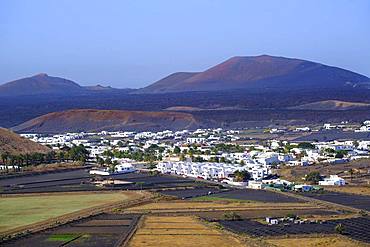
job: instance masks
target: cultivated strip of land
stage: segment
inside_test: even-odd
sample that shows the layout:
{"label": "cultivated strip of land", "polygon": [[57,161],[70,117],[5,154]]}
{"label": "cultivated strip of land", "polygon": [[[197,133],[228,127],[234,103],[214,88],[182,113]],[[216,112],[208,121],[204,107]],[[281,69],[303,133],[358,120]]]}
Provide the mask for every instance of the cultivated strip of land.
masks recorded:
{"label": "cultivated strip of land", "polygon": [[132,239],[129,243],[130,247],[174,247],[187,247],[198,246],[221,247],[237,247],[246,246],[245,244],[232,236],[212,228],[210,228],[202,224],[194,218],[189,216],[177,216],[173,217],[169,216],[146,216],[145,220]]}

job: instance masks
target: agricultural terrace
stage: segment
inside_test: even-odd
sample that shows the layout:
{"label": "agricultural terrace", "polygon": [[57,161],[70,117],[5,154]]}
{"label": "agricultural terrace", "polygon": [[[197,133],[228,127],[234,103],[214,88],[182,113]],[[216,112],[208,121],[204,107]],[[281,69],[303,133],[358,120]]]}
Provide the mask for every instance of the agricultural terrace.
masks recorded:
{"label": "agricultural terrace", "polygon": [[40,194],[9,196],[4,196],[0,197],[0,233],[16,228],[48,220],[60,216],[80,211],[85,209],[127,201],[133,199],[137,199],[141,196],[134,192],[112,192],[106,193],[102,192],[96,193],[83,192],[79,193]]}
{"label": "agricultural terrace", "polygon": [[361,195],[370,196],[370,186],[343,186],[339,187],[335,186],[336,187],[332,186],[333,187],[326,187],[325,189],[330,191],[346,193],[352,194],[356,194]]}
{"label": "agricultural terrace", "polygon": [[336,235],[322,235],[324,236],[300,237],[278,238],[274,239],[270,239],[266,240],[266,242],[275,246],[280,247],[302,247],[302,243],[304,243],[304,246],[309,247],[325,246],[326,247],[363,247],[368,246],[367,244],[347,238],[342,236]]}
{"label": "agricultural terrace", "polygon": [[161,217],[153,216],[146,216],[146,217],[142,225],[138,230],[129,243],[130,247],[174,247],[190,247],[195,245],[198,246],[221,247],[240,247],[245,245],[235,238],[218,230],[207,227],[192,217],[188,217],[174,216],[176,217],[166,216]]}
{"label": "agricultural terrace", "polygon": [[210,211],[214,212],[219,211],[240,211],[246,210],[250,211],[269,210],[273,211],[277,209],[282,210],[286,209],[289,210],[301,210],[307,209],[311,210],[316,209],[321,209],[320,207],[307,203],[270,203],[254,202],[232,201],[224,200],[226,201],[189,201],[177,200],[179,201],[159,202],[146,204],[134,207],[128,209],[129,212],[136,213],[170,213],[193,212],[199,212]]}

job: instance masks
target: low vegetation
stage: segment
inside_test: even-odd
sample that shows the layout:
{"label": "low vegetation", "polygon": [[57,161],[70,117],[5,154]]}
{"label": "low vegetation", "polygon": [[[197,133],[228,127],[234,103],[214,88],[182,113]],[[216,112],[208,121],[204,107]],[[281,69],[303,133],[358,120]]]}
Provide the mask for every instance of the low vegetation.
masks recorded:
{"label": "low vegetation", "polygon": [[[57,152],[48,150],[50,151],[43,153],[38,152],[32,153],[18,154],[14,154],[7,152],[0,152],[0,160],[2,164],[12,167],[14,166],[18,166],[16,170],[20,170],[25,167],[34,166],[42,164],[48,164],[60,162],[80,162],[84,163],[88,158],[89,153],[83,145],[68,147],[63,147]],[[9,172],[10,168],[8,166],[5,172]]]}

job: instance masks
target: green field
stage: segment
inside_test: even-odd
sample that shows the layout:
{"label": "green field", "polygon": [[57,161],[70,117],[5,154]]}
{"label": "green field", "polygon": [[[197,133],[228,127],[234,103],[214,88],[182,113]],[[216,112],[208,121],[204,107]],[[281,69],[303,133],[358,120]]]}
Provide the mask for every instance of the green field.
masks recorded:
{"label": "green field", "polygon": [[133,193],[127,194],[120,192],[113,193],[65,193],[56,195],[56,194],[24,196],[18,196],[0,197],[0,233],[14,228],[35,223],[55,217],[74,212],[88,208],[110,203],[127,200],[133,197],[137,197]]}

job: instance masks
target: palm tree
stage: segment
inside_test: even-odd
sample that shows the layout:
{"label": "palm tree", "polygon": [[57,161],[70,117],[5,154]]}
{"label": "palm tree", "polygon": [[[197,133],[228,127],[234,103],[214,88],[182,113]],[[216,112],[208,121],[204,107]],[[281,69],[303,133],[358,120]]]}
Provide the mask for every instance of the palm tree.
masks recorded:
{"label": "palm tree", "polygon": [[349,170],[351,181],[352,182],[354,171],[354,169],[352,168]]}
{"label": "palm tree", "polygon": [[1,157],[2,161],[4,165],[6,165],[8,161],[9,157],[9,153],[7,152],[3,153],[2,152]]}
{"label": "palm tree", "polygon": [[27,167],[29,165],[30,161],[30,154],[28,153],[27,152],[24,156],[25,162]]}
{"label": "palm tree", "polygon": [[111,172],[115,172],[116,171],[116,167],[118,164],[118,162],[119,161],[115,160],[110,164],[109,169]]}

